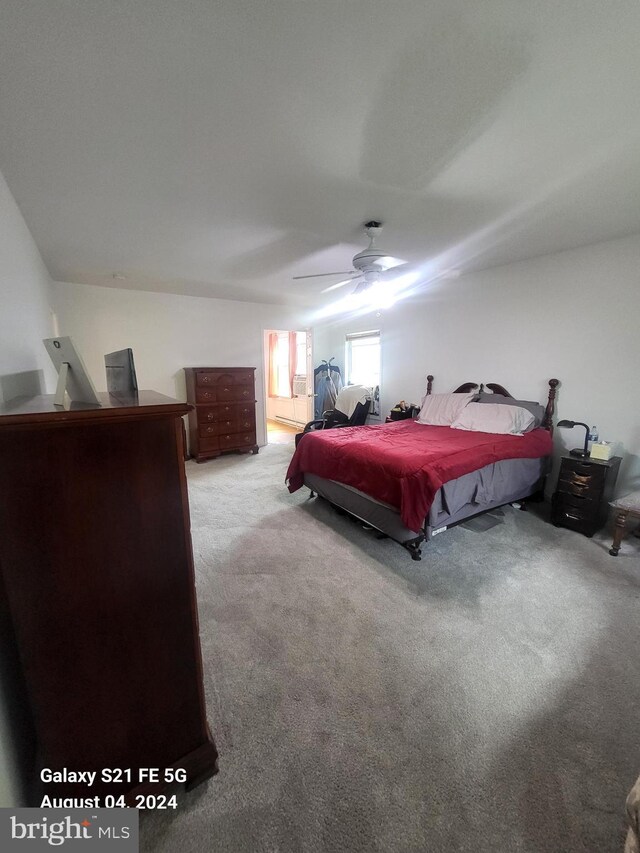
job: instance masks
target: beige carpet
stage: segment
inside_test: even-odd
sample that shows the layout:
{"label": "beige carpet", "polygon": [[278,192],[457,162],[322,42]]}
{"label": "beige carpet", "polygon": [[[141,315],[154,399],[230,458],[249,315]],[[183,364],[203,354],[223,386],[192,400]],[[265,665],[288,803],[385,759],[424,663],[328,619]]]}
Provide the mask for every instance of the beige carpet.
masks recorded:
{"label": "beige carpet", "polygon": [[435,538],[418,564],[393,542],[379,540],[304,491],[289,496],[283,481],[291,447],[273,444],[254,456],[228,456],[203,465],[187,464],[189,483],[208,714],[220,754],[220,775],[179,800],[178,811],[142,815],[142,851],[364,851],[472,851],[476,853],[618,851],[624,843],[624,797],[640,772],[638,713],[640,706],[640,542],[630,539],[617,559],[608,556],[605,536],[591,540],[553,527],[535,515],[506,508],[495,526],[483,533],[459,527]]}

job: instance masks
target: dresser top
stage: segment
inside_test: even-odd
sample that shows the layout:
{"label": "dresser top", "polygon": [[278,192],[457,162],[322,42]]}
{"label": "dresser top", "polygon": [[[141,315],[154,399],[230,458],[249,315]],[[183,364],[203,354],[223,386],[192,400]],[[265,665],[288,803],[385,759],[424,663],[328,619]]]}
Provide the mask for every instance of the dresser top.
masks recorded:
{"label": "dresser top", "polygon": [[132,396],[121,395],[117,397],[104,392],[98,394],[102,405],[98,407],[92,404],[76,402],[67,403],[65,407],[54,406],[54,395],[43,395],[24,397],[18,397],[0,405],[0,428],[7,426],[27,424],[48,424],[64,422],[77,422],[101,419],[128,419],[157,416],[177,416],[186,414],[191,410],[192,406],[156,392],[143,390]]}

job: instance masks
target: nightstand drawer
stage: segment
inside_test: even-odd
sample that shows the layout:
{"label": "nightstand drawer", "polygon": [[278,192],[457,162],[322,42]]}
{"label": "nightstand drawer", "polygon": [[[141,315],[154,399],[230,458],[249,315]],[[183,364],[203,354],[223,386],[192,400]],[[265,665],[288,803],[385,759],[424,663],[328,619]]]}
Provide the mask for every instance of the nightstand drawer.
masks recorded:
{"label": "nightstand drawer", "polygon": [[568,528],[584,534],[590,537],[595,533],[599,526],[597,521],[586,519],[580,515],[579,511],[569,508],[559,509],[555,509],[552,513],[551,520],[554,525]]}
{"label": "nightstand drawer", "polygon": [[563,480],[568,480],[579,485],[595,485],[600,487],[606,478],[607,472],[607,468],[591,463],[585,463],[579,460],[568,460],[564,459],[561,467],[560,478]]}
{"label": "nightstand drawer", "polygon": [[602,482],[597,479],[592,481],[585,481],[577,475],[566,475],[561,473],[558,482],[557,491],[568,494],[572,494],[581,497],[590,497],[598,499],[602,490]]}
{"label": "nightstand drawer", "polygon": [[590,498],[568,493],[556,492],[552,500],[552,505],[554,513],[568,513],[572,515],[576,515],[582,519],[594,519],[597,517],[601,507],[600,497]]}

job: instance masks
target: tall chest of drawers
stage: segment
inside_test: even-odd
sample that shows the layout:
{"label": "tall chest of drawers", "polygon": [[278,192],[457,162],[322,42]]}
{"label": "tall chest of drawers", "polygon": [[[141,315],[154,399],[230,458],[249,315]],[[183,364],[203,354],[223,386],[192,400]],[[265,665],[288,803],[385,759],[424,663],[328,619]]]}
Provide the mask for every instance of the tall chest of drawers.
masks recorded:
{"label": "tall chest of drawers", "polygon": [[567,455],[562,457],[556,490],[552,498],[551,522],[555,525],[569,528],[590,537],[607,522],[608,505],[613,495],[613,491],[622,457],[613,457],[606,461]]}
{"label": "tall chest of drawers", "polygon": [[255,368],[233,368],[197,367],[184,369],[186,377],[187,400],[194,407],[189,414],[189,439],[191,456],[199,463],[228,451],[252,452],[257,454],[259,449],[256,440],[255,385]]}

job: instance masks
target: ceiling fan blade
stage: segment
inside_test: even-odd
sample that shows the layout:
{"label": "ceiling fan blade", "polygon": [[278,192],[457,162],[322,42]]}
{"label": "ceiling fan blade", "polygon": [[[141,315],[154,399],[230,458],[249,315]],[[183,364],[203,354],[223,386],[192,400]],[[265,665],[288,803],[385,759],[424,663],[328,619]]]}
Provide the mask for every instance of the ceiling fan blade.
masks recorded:
{"label": "ceiling fan blade", "polygon": [[330,276],[343,275],[360,275],[355,271],[343,271],[339,272],[334,272],[328,273],[297,276],[292,277],[293,280],[298,280],[310,278]]}
{"label": "ceiling fan blade", "polygon": [[419,265],[413,263],[408,262],[392,267],[379,273],[379,280],[391,281],[401,276],[419,269]]}
{"label": "ceiling fan blade", "polygon": [[322,293],[326,293],[352,283],[356,279],[352,277],[345,280],[340,281],[326,288],[321,291]]}
{"label": "ceiling fan blade", "polygon": [[376,258],[372,263],[372,265],[381,271],[386,271],[403,266],[406,262],[402,259],[388,255],[387,255]]}

